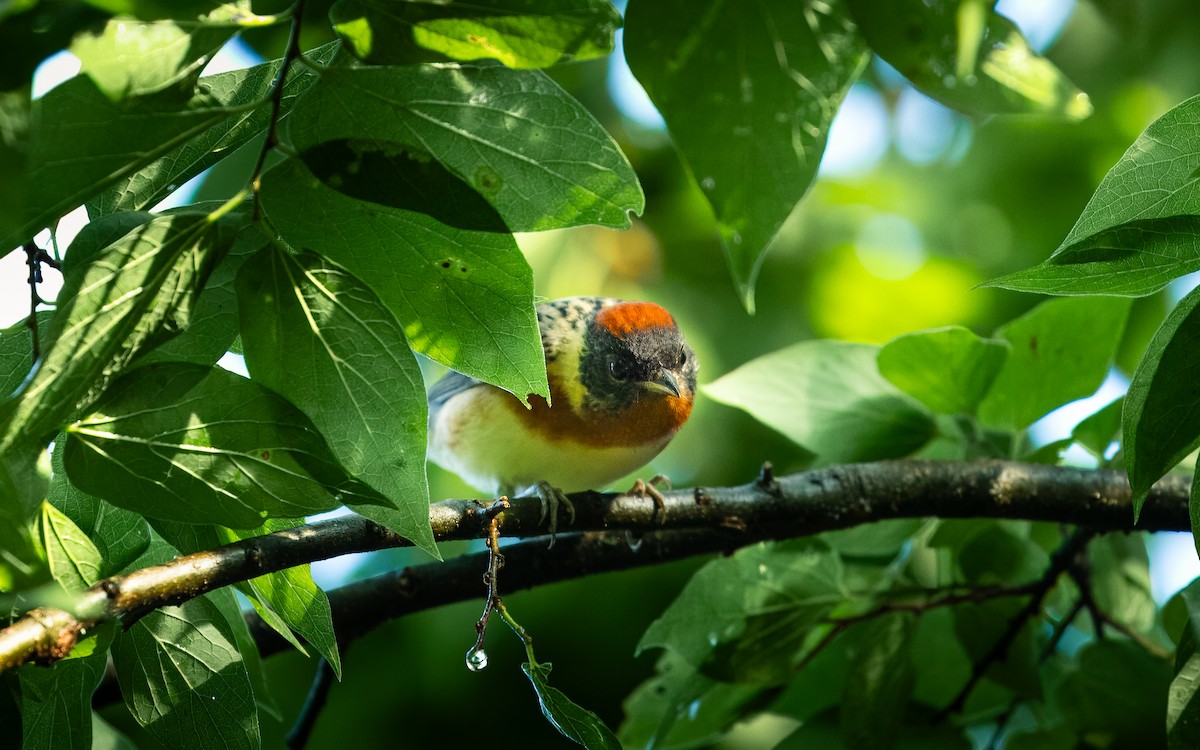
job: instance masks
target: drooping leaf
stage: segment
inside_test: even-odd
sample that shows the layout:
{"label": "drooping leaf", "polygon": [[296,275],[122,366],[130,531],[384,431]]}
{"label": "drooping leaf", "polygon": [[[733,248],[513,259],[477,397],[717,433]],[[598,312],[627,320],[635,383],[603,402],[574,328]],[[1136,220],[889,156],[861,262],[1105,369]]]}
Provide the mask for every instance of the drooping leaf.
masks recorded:
{"label": "drooping leaf", "polygon": [[[493,206],[511,231],[532,231],[589,224],[621,228],[630,226],[629,212],[641,213],[645,201],[634,171],[614,141],[585,108],[540,71],[515,71],[494,65],[370,67],[324,71],[319,82],[295,105],[288,126],[294,147],[302,153],[329,141],[368,141],[376,151],[406,151],[415,159],[434,159],[481,194]],[[320,175],[320,159],[308,166]],[[403,184],[403,175],[395,175],[391,182]]]}
{"label": "drooping leaf", "polygon": [[1135,631],[1145,633],[1154,626],[1157,608],[1152,592],[1146,541],[1143,535],[1108,534],[1094,540],[1087,546],[1092,572],[1091,584],[1096,603],[1105,614]]}
{"label": "drooping leaf", "polygon": [[372,290],[349,271],[309,251],[294,256],[277,247],[269,247],[246,262],[238,278],[242,338],[247,366],[255,380],[283,395],[304,412],[318,428],[343,467],[386,497],[407,518],[400,532],[426,550],[436,549],[429,522],[428,491],[425,478],[426,398],[422,374],[399,322]]}
{"label": "drooping leaf", "polygon": [[23,747],[51,750],[70,750],[93,747],[92,695],[104,674],[115,629],[111,625],[99,628],[75,647],[70,657],[48,666],[25,665],[17,673],[20,682]]}
{"label": "drooping leaf", "polygon": [[334,27],[350,50],[359,58],[375,64],[401,64],[448,58],[463,61],[491,58],[511,68],[543,68],[562,62],[600,57],[612,51],[614,33],[621,25],[621,15],[607,0],[492,0],[433,2],[396,2],[392,0],[340,0],[329,10]]}
{"label": "drooping leaf", "polygon": [[935,425],[932,415],[880,375],[876,365],[878,347],[839,341],[811,341],[797,344],[752,361],[702,388],[705,394],[723,403],[740,408],[829,462],[862,461],[904,456],[918,449],[933,436]]}
{"label": "drooping leaf", "polygon": [[[1192,375],[1200,364],[1200,312],[1200,288],[1187,294],[1170,313],[1150,342],[1132,379],[1125,399],[1122,421],[1123,449],[1132,490],[1135,512],[1139,512],[1146,495],[1153,484],[1200,444],[1200,393],[1191,387]],[[1195,519],[1198,500],[1194,495],[1190,505]]]}
{"label": "drooping leaf", "polygon": [[1067,402],[1090,395],[1099,387],[1108,373],[1123,333],[1130,305],[1129,300],[1108,298],[1073,298],[1047,301],[998,330],[996,336],[1011,344],[1010,354],[977,411],[981,420],[997,426],[1023,428],[1053,409]]}
{"label": "drooping leaf", "polygon": [[745,305],[753,311],[753,290],[766,247],[814,179],[835,112],[867,60],[866,49],[843,1],[769,0],[752,3],[694,3],[687,0],[631,0],[626,15],[628,24],[624,44],[630,67],[664,117],[673,138],[715,214],[733,277]]}
{"label": "drooping leaf", "polygon": [[[401,194],[419,202],[410,208],[365,202],[330,188],[294,159],[269,171],[263,178],[262,201],[268,215],[291,245],[315,250],[344,267],[368,285],[401,323],[412,349],[469,375],[497,385],[523,398],[529,393],[547,395],[544,357],[534,309],[532,272],[513,240],[484,202],[433,163],[419,169],[412,161],[395,157],[410,181],[412,192]],[[381,184],[389,162],[369,159],[362,163],[368,187]],[[439,221],[437,213],[455,206],[458,219],[472,218],[475,228],[461,228]],[[460,199],[451,205],[444,202],[449,191]]]}
{"label": "drooping leaf", "polygon": [[34,442],[47,436],[76,411],[89,407],[127,363],[151,343],[187,326],[195,300],[213,267],[221,260],[234,237],[205,213],[162,216],[137,227],[100,252],[89,262],[70,266],[60,293],[61,303],[48,330],[46,348],[42,361],[24,389],[0,408],[0,451],[25,441]]}
{"label": "drooping leaf", "polygon": [[259,724],[250,680],[230,627],[214,604],[204,597],[152,611],[119,636],[112,651],[119,684],[127,707],[141,726],[167,747],[204,750],[216,743],[225,748],[255,750],[259,747]]}
{"label": "drooping leaf", "polygon": [[883,345],[878,354],[877,362],[880,373],[903,391],[916,398],[937,413],[950,414],[973,413],[990,388],[1007,357],[1009,348],[1007,342],[980,338],[966,328],[948,327],[903,335]]}
{"label": "drooping leaf", "polygon": [[[881,5],[864,0],[848,0],[857,24],[872,49],[925,93],[947,105],[967,112],[984,114],[1025,113],[1047,114],[1074,120],[1085,118],[1093,111],[1089,99],[1056,66],[1036,52],[1013,23],[987,6],[974,22],[965,24],[963,14],[977,4],[969,2],[927,3],[917,0]],[[964,30],[969,35],[965,40],[959,37]]]}
{"label": "drooping leaf", "polygon": [[[237,528],[256,528],[268,517],[294,518],[333,509],[346,500],[364,501],[372,496],[347,479],[310,421],[284,399],[254,382],[224,370],[181,363],[162,363],[139,368],[115,383],[96,411],[68,427],[65,466],[73,484],[114,504],[156,518],[192,523],[212,523]],[[330,492],[345,493],[341,502]]]}
{"label": "drooping leaf", "polygon": [[[731,556],[711,561],[694,575],[679,596],[647,630],[638,644],[638,653],[650,648],[669,648],[698,670],[718,671],[725,681],[765,682],[789,673],[795,660],[800,657],[807,632],[847,596],[842,581],[843,569],[839,558],[824,544],[806,539],[783,543],[765,543],[740,550]],[[748,632],[763,636],[758,639],[745,637]]]}
{"label": "drooping leaf", "polygon": [[[122,211],[136,211],[151,208],[175,189],[244,145],[267,127],[272,109],[268,96],[282,61],[274,60],[257,66],[203,77],[199,82],[199,88],[222,105],[236,111],[232,115],[162,153],[143,167],[124,176],[86,204],[91,217]],[[318,80],[316,72],[304,65],[292,65],[279,102],[281,117],[286,117],[297,98]],[[320,64],[328,64],[333,60],[339,45],[335,41],[306,52],[306,57]]]}
{"label": "drooping leaf", "polygon": [[551,670],[550,662],[533,665],[527,662],[521,666],[534,688],[544,716],[562,735],[590,750],[621,750],[621,743],[596,714],[572,702],[564,693],[548,684],[548,677]]}

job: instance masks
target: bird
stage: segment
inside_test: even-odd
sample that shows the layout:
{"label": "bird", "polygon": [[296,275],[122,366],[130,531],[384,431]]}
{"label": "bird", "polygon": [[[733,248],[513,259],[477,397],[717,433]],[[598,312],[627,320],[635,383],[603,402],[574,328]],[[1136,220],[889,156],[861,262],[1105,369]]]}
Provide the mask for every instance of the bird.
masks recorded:
{"label": "bird", "polygon": [[[692,414],[699,363],[672,315],[657,303],[592,296],[576,296],[544,302],[535,308],[545,358],[550,398],[530,394],[528,408],[510,392],[452,370],[429,389],[428,456],[436,464],[456,474],[475,488],[494,497],[536,495],[542,503],[542,516],[553,539],[560,507],[565,509],[572,523],[575,511],[565,493],[601,489],[644,466],[664,449]],[[640,479],[630,491],[653,498],[659,510],[663,510],[663,495]]]}

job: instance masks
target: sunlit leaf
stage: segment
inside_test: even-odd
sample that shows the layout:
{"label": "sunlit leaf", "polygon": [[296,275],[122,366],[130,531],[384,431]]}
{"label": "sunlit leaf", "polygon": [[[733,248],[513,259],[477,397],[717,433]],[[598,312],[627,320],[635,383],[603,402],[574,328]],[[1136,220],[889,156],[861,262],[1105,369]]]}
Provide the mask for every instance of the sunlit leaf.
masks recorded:
{"label": "sunlit leaf", "polygon": [[1123,333],[1130,305],[1128,300],[1108,298],[1074,298],[1048,301],[999,329],[995,336],[1011,344],[1009,355],[978,410],[981,421],[999,426],[1023,428],[1053,409],[1067,402],[1090,395],[1099,387],[1108,373]]}
{"label": "sunlit leaf", "polygon": [[592,59],[612,52],[613,34],[621,25],[621,16],[607,0],[489,0],[434,2],[394,2],[390,0],[339,0],[329,11],[333,25],[355,56],[376,64],[404,64],[442,57],[464,61],[491,58],[511,68],[543,68],[565,61]]}
{"label": "sunlit leaf", "polygon": [[876,365],[878,347],[839,341],[813,341],[797,344],[757,359],[703,387],[703,393],[719,401],[745,410],[757,419],[830,462],[874,460],[907,455],[924,445],[933,435],[935,426],[932,414],[881,376]]}
{"label": "sunlit leaf", "polygon": [[[295,160],[289,160],[264,175],[262,201],[268,215],[291,245],[317,251],[364,280],[401,323],[411,347],[421,353],[469,375],[505,388],[522,398],[531,393],[548,394],[541,342],[534,313],[532,272],[510,234],[504,231],[493,211],[466,187],[432,164],[426,173],[412,161],[398,157],[383,162],[371,159],[361,165],[368,187],[380,184],[390,164],[413,169],[407,174],[412,191],[401,196],[421,203],[410,208],[363,201],[330,188]],[[472,221],[471,229],[446,224],[437,217],[453,205],[456,219]],[[446,195],[454,195],[461,200],[447,205]]]}
{"label": "sunlit leaf", "polygon": [[629,65],[666,121],[672,137],[715,214],[733,277],[746,307],[753,310],[754,286],[766,248],[815,177],[835,112],[867,60],[866,49],[842,0],[765,0],[753,3],[696,3],[685,0],[632,0],[626,12],[627,26],[624,43]]}
{"label": "sunlit leaf", "polygon": [[[879,5],[865,0],[848,0],[860,30],[875,52],[911,81],[918,89],[949,106],[973,113],[1040,113],[1081,120],[1092,112],[1090,100],[1055,65],[1032,49],[1018,28],[1008,19],[986,8],[979,19],[984,25],[963,24],[962,10],[967,2],[928,3],[914,0]],[[965,30],[969,35],[964,45],[959,33]]]}
{"label": "sunlit leaf", "polygon": [[1006,342],[980,338],[967,329],[958,326],[903,335],[885,344],[879,351],[877,362],[880,373],[903,391],[916,398],[935,412],[944,414],[973,413],[991,386],[1008,355]]}
{"label": "sunlit leaf", "polygon": [[[288,123],[293,144],[301,153],[328,141],[367,141],[377,151],[406,151],[416,160],[433,158],[481,194],[493,206],[511,231],[531,231],[589,224],[621,228],[630,226],[629,212],[641,213],[645,201],[635,173],[615,142],[584,107],[540,71],[516,71],[497,66],[403,66],[329,70],[322,73],[320,82],[296,104]],[[391,181],[402,185],[404,176],[396,174]],[[319,174],[320,164],[309,164]]]}

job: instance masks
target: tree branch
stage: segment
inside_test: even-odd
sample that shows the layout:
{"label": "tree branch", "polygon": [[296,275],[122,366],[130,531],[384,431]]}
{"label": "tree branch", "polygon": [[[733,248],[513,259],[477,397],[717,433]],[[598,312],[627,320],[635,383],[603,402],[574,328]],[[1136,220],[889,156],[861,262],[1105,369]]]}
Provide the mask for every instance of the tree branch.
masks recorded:
{"label": "tree branch", "polygon": [[[962,463],[952,462],[898,461],[835,467],[774,478],[767,472],[752,484],[730,488],[695,488],[664,493],[665,518],[649,498],[588,492],[571,495],[578,514],[573,529],[616,533],[562,535],[552,551],[543,542],[506,547],[505,588],[513,589],[743,546],[757,541],[802,536],[888,519],[936,516],[951,518],[1015,518],[1077,524],[1097,531],[1188,530],[1188,480],[1168,476],[1154,487],[1134,527],[1127,480],[1123,472],[1078,470],[998,461]],[[73,646],[75,634],[111,619],[127,623],[158,607],[182,602],[217,588],[285,568],[346,554],[407,545],[408,541],[361,517],[351,516],[319,522],[231,544],[104,580],[81,594],[70,612],[42,609],[0,631],[0,672],[31,660],[52,661]],[[371,583],[388,593],[371,593],[369,602],[360,601],[362,589],[351,587],[331,593],[339,636],[348,642],[386,617],[479,596],[481,562],[469,556],[435,566],[423,566]],[[430,521],[437,540],[481,538],[485,533],[486,510],[479,502],[450,499],[430,506]],[[503,537],[527,537],[540,535],[540,500],[519,497],[497,520]],[[635,552],[624,540],[624,531],[645,534]]]}

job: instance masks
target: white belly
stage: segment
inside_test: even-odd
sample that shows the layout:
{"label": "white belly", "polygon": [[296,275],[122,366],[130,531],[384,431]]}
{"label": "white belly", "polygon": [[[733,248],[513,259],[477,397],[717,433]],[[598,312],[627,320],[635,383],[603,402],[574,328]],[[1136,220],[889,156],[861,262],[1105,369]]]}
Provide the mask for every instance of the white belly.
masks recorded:
{"label": "white belly", "polygon": [[661,451],[670,440],[670,435],[656,442],[635,446],[602,447],[561,440],[552,445],[545,435],[528,428],[508,406],[482,388],[473,388],[455,396],[443,406],[430,429],[428,450],[429,458],[442,467],[457,474],[477,489],[490,494],[527,489],[542,480],[566,492],[602,488],[643,466]]}

